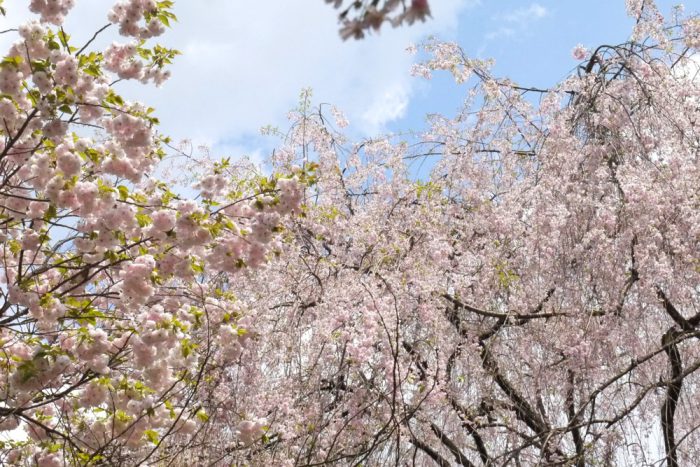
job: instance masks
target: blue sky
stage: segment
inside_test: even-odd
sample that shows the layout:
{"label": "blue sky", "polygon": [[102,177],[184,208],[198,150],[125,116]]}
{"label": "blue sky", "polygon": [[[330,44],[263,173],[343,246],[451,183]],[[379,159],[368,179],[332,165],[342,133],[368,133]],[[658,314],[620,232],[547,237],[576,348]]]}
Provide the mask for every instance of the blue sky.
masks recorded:
{"label": "blue sky", "polygon": [[[590,48],[603,44],[618,44],[628,39],[634,23],[626,14],[624,0],[541,0],[533,2],[518,0],[482,0],[479,4],[460,13],[457,29],[446,37],[460,44],[468,56],[479,58],[491,58],[495,60],[493,75],[510,78],[524,86],[551,87],[576,70],[577,63],[571,56],[572,49],[578,42]],[[460,102],[460,89],[447,77],[434,79],[430,86],[415,94],[410,101],[405,117],[390,123],[389,127],[394,130],[420,127],[425,112],[453,113]],[[669,15],[678,1],[656,0],[661,12]],[[700,0],[685,1],[686,11],[700,11]]]}
{"label": "blue sky", "polygon": [[[430,34],[459,43],[470,56],[496,59],[495,75],[507,76],[524,85],[550,86],[567,75],[577,66],[570,53],[577,42],[592,47],[602,43],[620,43],[628,37],[632,23],[625,13],[624,0],[431,0],[433,19],[417,26],[394,29],[388,28],[361,41],[342,42],[337,35],[336,11],[321,0],[176,0],[175,11],[180,20],[160,41],[185,52],[173,66],[173,78],[160,89],[140,86],[126,86],[122,90],[126,97],[142,100],[157,109],[162,131],[177,140],[185,138],[210,146],[215,154],[234,157],[245,154],[261,160],[274,143],[258,136],[258,129],[268,124],[284,128],[286,112],[296,105],[301,88],[313,87],[315,102],[333,103],[346,112],[354,135],[369,136],[388,131],[420,129],[428,112],[453,113],[460,103],[462,92],[445,75],[428,82],[408,75],[413,57],[404,52],[407,46]],[[77,5],[65,28],[77,40],[85,40],[103,24],[112,0],[77,0]],[[0,19],[0,30],[31,17],[24,13],[29,0],[5,0],[9,15]],[[97,41],[101,46],[119,38],[107,32]],[[686,10],[700,11],[700,0],[687,0]],[[674,1],[659,0],[662,11],[670,13]],[[0,34],[0,50],[6,50],[9,37]]]}

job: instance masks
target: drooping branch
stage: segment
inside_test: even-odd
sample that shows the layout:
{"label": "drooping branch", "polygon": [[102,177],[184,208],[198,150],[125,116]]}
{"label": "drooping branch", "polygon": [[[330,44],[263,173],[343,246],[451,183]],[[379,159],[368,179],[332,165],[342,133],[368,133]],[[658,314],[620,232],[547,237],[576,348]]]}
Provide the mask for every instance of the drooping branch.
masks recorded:
{"label": "drooping branch", "polygon": [[431,428],[432,430],[440,440],[448,449],[454,456],[458,464],[467,467],[475,467],[473,463],[469,461],[454,442],[434,423],[431,423]]}
{"label": "drooping branch", "polygon": [[411,443],[426,454],[432,459],[441,467],[451,467],[449,461],[448,461],[436,451],[427,444],[421,441],[417,438],[414,435],[410,440]]}
{"label": "drooping branch", "polygon": [[531,429],[536,433],[541,434],[549,433],[550,429],[548,425],[532,407],[529,403],[510,382],[502,373],[495,359],[489,349],[487,344],[482,341],[482,351],[481,355],[483,368],[488,371],[499,387],[513,403],[513,409],[521,420]]}
{"label": "drooping branch", "polygon": [[473,438],[481,460],[484,465],[490,465],[491,461],[483,439],[479,433],[478,433],[476,424],[471,420],[466,409],[460,405],[453,397],[449,397],[450,404],[456,412],[462,423],[462,425]]}

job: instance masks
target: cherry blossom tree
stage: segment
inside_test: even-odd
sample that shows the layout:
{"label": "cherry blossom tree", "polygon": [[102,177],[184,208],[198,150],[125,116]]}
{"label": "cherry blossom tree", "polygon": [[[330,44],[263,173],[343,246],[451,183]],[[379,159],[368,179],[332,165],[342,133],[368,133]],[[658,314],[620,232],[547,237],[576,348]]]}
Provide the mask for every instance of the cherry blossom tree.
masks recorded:
{"label": "cherry blossom tree", "polygon": [[[699,378],[700,188],[700,81],[697,77],[700,19],[677,12],[665,20],[651,0],[626,0],[636,24],[629,43],[590,49],[576,45],[572,55],[582,62],[577,74],[551,89],[524,87],[492,75],[488,62],[470,59],[454,44],[427,41],[420,49],[427,58],[413,69],[419,77],[447,71],[465,88],[465,105],[455,117],[432,115],[425,132],[353,142],[341,132],[348,123],[336,108],[314,108],[306,92],[271,160],[276,174],[265,176],[248,164],[198,159],[194,187],[185,191],[154,177],[165,158],[184,155],[159,133],[153,109],[119,95],[121,81],[163,84],[177,51],[151,43],[174,19],[171,1],[123,0],[115,4],[104,27],[87,44],[74,44],[61,25],[74,0],[31,0],[30,7],[39,19],[6,32],[17,39],[0,63],[0,280],[0,463],[7,465],[441,465],[690,465],[700,456]],[[428,16],[427,2],[387,2],[359,3],[360,32],[374,26],[367,14],[384,9],[408,22]],[[104,50],[93,50],[94,38],[115,29],[122,37]]]}
{"label": "cherry blossom tree", "polygon": [[312,107],[307,98],[292,116],[292,128],[272,158],[280,171],[317,164],[317,183],[304,192],[304,216],[290,221],[280,259],[249,275],[238,296],[253,312],[248,317],[261,338],[241,354],[249,364],[232,366],[211,390],[206,410],[212,417],[190,458],[251,465],[693,465],[700,456],[700,345],[700,267],[700,160],[700,81],[697,77],[700,19],[677,12],[665,21],[651,0],[629,0],[626,7],[637,22],[629,43],[589,50],[577,45],[572,54],[582,61],[577,73],[550,90],[526,87],[492,76],[488,62],[470,59],[453,43],[427,42],[421,48],[428,58],[413,69],[421,77],[445,70],[465,86],[466,104],[455,117],[431,116],[427,131],[408,137],[391,136],[352,143],[341,131],[347,123],[336,109]]}
{"label": "cherry blossom tree", "polygon": [[[147,85],[159,85],[169,78],[168,64],[179,52],[150,42],[173,22],[172,1],[124,0],[116,2],[90,41],[76,45],[60,25],[73,6],[74,0],[32,0],[28,6],[38,19],[5,32],[17,38],[0,62],[0,368],[0,463],[4,465],[137,465],[175,460],[209,418],[203,403],[224,369],[240,363],[241,352],[256,334],[246,310],[228,279],[238,277],[249,267],[257,267],[282,246],[278,238],[281,217],[298,211],[308,170],[267,177],[224,159],[204,166],[194,187],[198,196],[189,200],[184,193],[153,175],[161,160],[170,156],[169,139],[157,132],[158,120],[149,106],[127,100],[118,93],[121,81],[138,81]],[[102,50],[93,50],[94,38],[115,29],[122,38]]]}

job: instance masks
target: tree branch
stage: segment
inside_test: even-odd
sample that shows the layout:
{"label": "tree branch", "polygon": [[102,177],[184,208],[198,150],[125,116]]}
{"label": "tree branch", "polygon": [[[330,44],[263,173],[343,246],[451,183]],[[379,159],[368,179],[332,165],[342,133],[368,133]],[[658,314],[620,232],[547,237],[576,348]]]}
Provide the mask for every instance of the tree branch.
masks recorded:
{"label": "tree branch", "polygon": [[671,368],[671,375],[672,381],[668,383],[666,397],[661,409],[661,422],[667,463],[668,467],[678,467],[678,464],[675,439],[675,430],[674,417],[683,381],[681,376],[683,371],[681,357],[676,341],[678,331],[673,326],[662,336],[662,345],[668,357]]}

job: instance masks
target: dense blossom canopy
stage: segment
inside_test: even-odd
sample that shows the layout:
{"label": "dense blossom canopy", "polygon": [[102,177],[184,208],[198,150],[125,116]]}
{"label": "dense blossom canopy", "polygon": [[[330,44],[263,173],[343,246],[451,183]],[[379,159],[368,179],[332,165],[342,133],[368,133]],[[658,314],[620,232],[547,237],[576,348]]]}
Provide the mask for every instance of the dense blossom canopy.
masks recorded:
{"label": "dense blossom canopy", "polygon": [[[121,38],[103,50],[92,50],[92,42],[76,45],[60,27],[74,0],[31,0],[30,7],[39,19],[6,33],[18,36],[0,64],[0,366],[0,463],[10,465],[465,465],[690,465],[700,457],[700,290],[700,59],[700,20],[677,9],[665,19],[650,0],[626,0],[636,25],[628,43],[591,49],[575,46],[571,54],[581,62],[578,72],[552,89],[529,88],[491,75],[488,62],[467,58],[456,44],[431,41],[422,45],[413,73],[424,78],[445,71],[465,87],[465,103],[455,117],[432,115],[426,130],[408,137],[389,136],[353,142],[342,133],[348,122],[336,108],[314,108],[306,92],[270,162],[277,174],[263,177],[249,164],[196,160],[194,185],[181,190],[154,175],[175,149],[156,130],[154,110],[117,93],[122,79],[158,86],[169,78],[167,66],[178,52],[150,42],[174,20],[171,1],[131,0],[116,2],[99,34],[119,33]],[[429,14],[427,1],[386,3],[408,22]],[[359,2],[363,31],[380,2]]]}
{"label": "dense blossom canopy", "polygon": [[[204,459],[216,452],[235,463],[258,465],[629,465],[693,465],[700,456],[699,411],[700,255],[700,81],[697,76],[700,22],[677,11],[665,21],[650,1],[629,1],[628,10],[637,21],[630,42],[588,50],[577,45],[572,54],[583,61],[577,73],[552,89],[525,88],[491,75],[488,63],[467,58],[456,45],[429,41],[421,49],[427,58],[413,69],[421,77],[446,69],[467,91],[465,107],[455,117],[431,116],[428,129],[412,138],[375,138],[354,143],[341,134],[347,122],[336,112],[304,106],[292,116],[292,129],[272,159],[279,169],[318,162],[318,183],[306,192],[306,216],[290,225],[281,258],[255,274],[244,295],[256,313],[251,318],[262,338],[244,353],[255,364],[231,368],[227,382],[214,395],[209,438],[218,441],[195,452]],[[240,439],[231,427],[240,413],[256,419],[245,427],[258,433],[258,442],[244,447],[253,437]]]}

